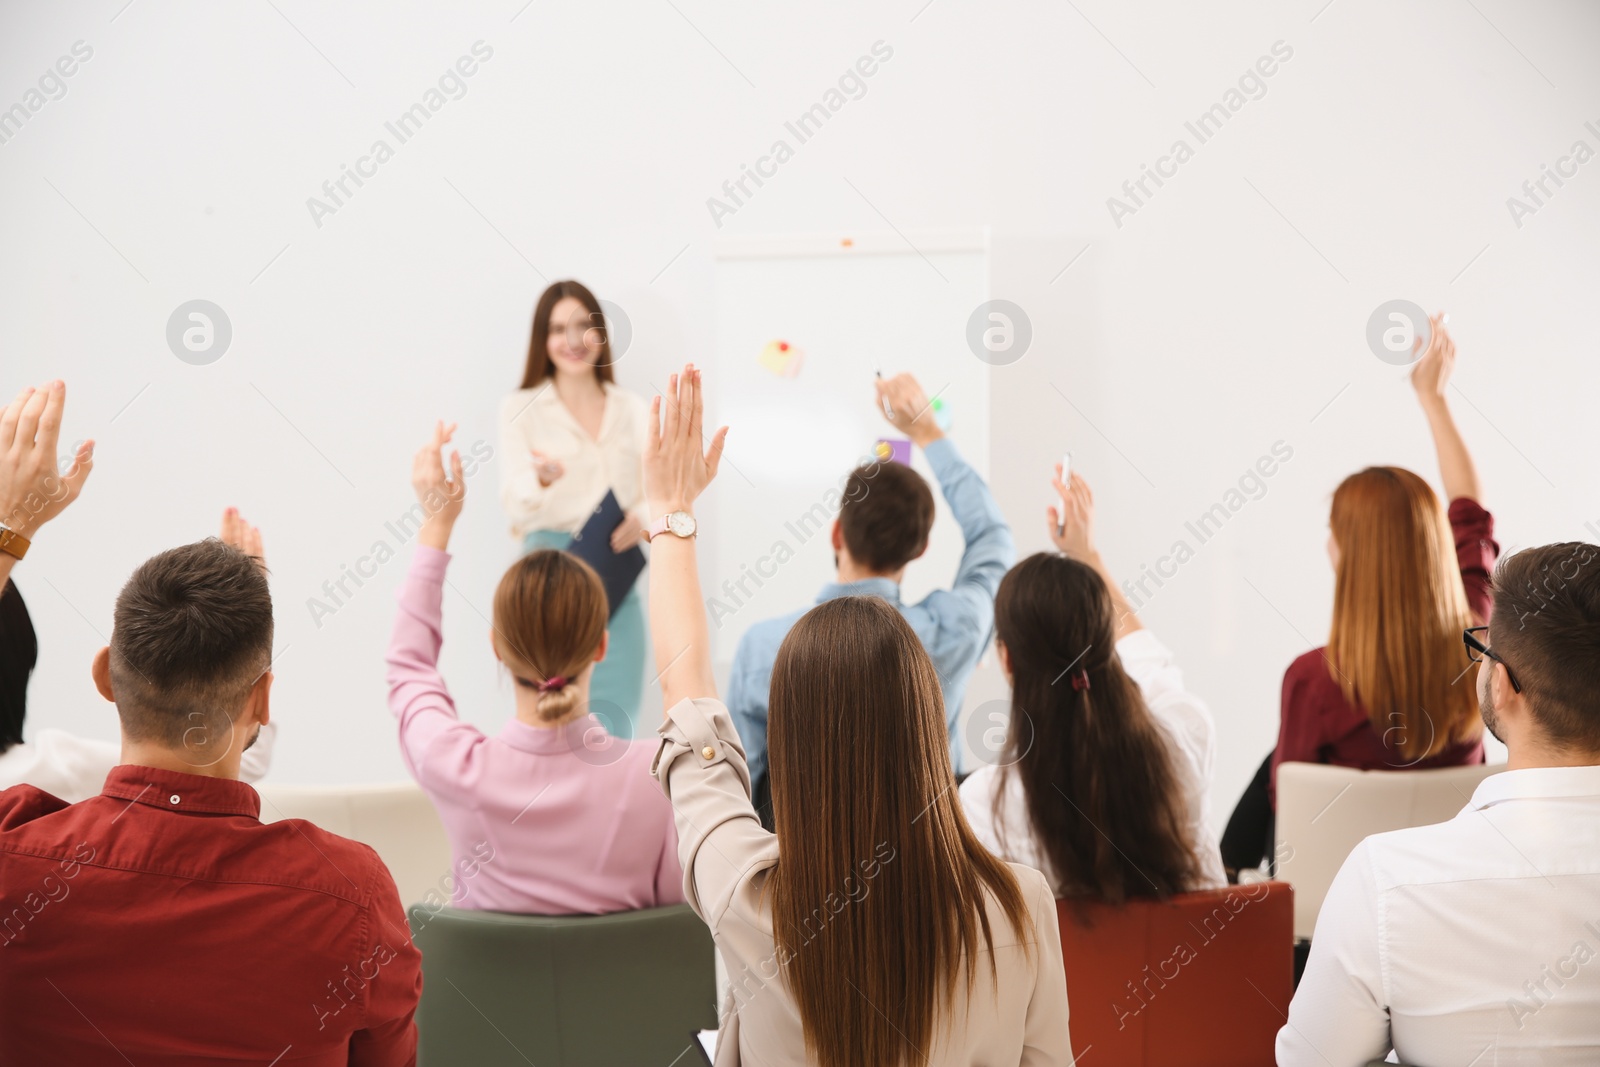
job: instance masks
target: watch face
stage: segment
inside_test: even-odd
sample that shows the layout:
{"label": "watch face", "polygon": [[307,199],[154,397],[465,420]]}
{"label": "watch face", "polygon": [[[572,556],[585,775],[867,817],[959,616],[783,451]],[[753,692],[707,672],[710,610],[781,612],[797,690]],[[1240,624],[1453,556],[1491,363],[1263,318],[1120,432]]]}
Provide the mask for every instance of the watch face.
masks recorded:
{"label": "watch face", "polygon": [[685,511],[676,511],[666,516],[667,529],[676,536],[686,538],[694,535],[696,528],[696,522],[693,516]]}

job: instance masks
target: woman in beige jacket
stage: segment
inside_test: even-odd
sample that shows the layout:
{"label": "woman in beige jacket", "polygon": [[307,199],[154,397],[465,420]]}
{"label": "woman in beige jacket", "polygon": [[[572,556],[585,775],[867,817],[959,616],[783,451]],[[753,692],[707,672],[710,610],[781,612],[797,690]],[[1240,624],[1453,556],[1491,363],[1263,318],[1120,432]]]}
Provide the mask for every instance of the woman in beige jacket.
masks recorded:
{"label": "woman in beige jacket", "polygon": [[891,606],[873,597],[842,598],[817,606],[797,623],[780,649],[771,684],[769,740],[776,835],[763,829],[751,804],[744,752],[724,706],[716,697],[695,556],[693,502],[715,474],[727,429],[719,430],[702,456],[700,374],[691,366],[670,382],[663,425],[660,397],[653,404],[645,456],[646,499],[651,519],[651,628],[667,709],[655,774],[674,804],[687,901],[708,924],[729,968],[732,986],[723,1008],[716,1063],[837,1067],[1071,1064],[1064,971],[1054,899],[1040,872],[994,859],[972,836],[957,800],[936,673],[914,633]]}

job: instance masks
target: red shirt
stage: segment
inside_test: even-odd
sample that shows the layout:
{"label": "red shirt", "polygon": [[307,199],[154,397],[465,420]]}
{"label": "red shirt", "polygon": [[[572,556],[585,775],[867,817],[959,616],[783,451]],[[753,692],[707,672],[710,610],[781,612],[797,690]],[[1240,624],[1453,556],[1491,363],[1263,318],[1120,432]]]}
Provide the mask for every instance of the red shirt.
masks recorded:
{"label": "red shirt", "polygon": [[122,764],[109,773],[102,794],[72,805],[27,784],[0,792],[0,1065],[125,1066],[130,1063],[180,1067],[232,1063],[294,1067],[415,1064],[416,1034],[413,1016],[421,991],[420,952],[413,946],[394,880],[372,849],[297,819],[261,824],[259,794],[242,782]]}
{"label": "red shirt", "polygon": [[[1449,746],[1435,755],[1413,763],[1404,759],[1397,750],[1388,746],[1374,728],[1365,709],[1346,700],[1327,662],[1325,646],[1298,657],[1286,671],[1282,685],[1280,734],[1272,759],[1271,799],[1275,810],[1276,769],[1284,761],[1331,764],[1361,769],[1413,769],[1483,763],[1484,755],[1481,737]],[[1493,539],[1493,516],[1472,499],[1458,498],[1449,503],[1448,516],[1455,538],[1458,563],[1469,607],[1476,618],[1487,623],[1492,606],[1491,575],[1500,548]],[[1469,665],[1463,649],[1462,667]]]}

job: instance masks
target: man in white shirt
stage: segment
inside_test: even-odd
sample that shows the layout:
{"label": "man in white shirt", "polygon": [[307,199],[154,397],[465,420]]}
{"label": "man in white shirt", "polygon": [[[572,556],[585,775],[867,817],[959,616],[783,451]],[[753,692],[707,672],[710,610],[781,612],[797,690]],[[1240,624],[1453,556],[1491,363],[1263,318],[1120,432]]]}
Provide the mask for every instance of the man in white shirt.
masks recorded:
{"label": "man in white shirt", "polygon": [[1331,887],[1318,919],[1307,969],[1276,1042],[1279,1067],[1356,1067],[1395,1051],[1401,1064],[1490,1067],[1600,1063],[1600,547],[1567,542],[1525,550],[1501,562],[1494,579],[1493,624],[1467,633],[1469,654],[1478,661],[1477,692],[1485,725],[1509,748],[1508,770],[1483,780],[1462,812],[1449,822],[1370,836],[1351,853]]}
{"label": "man in white shirt", "polygon": [[[31,742],[22,741],[27,685],[37,657],[37,642],[27,608],[9,574],[27,553],[40,528],[75,501],[93,467],[93,442],[83,442],[65,474],[59,471],[56,451],[65,397],[65,384],[56,380],[39,389],[26,389],[0,413],[0,791],[25,782],[72,803],[100,794],[108,772],[122,761],[119,742],[79,737],[57,729],[38,730]],[[250,783],[259,780],[268,771],[277,724],[268,722],[241,756],[241,779]],[[223,517],[222,539],[244,551],[260,556],[260,534],[231,508]]]}

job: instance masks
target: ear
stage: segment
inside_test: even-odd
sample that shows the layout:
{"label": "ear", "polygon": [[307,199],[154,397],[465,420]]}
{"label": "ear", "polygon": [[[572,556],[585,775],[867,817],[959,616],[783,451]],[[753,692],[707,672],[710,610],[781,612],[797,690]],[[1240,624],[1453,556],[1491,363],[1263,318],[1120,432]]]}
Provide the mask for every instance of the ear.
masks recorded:
{"label": "ear", "polygon": [[253,685],[241,720],[247,723],[252,720],[263,726],[270,722],[270,690],[275,675],[269,670],[264,672]]}
{"label": "ear", "polygon": [[1009,682],[1012,675],[1012,668],[1008,650],[1004,643],[996,637],[995,644],[998,658],[1003,672]]}
{"label": "ear", "polygon": [[1498,661],[1492,661],[1493,667],[1489,679],[1496,717],[1500,722],[1509,724],[1520,730],[1525,730],[1531,723],[1532,714],[1524,693],[1517,693],[1510,682],[1506,667]]}
{"label": "ear", "polygon": [[841,553],[845,551],[842,533],[842,525],[839,519],[836,518],[833,523],[830,534],[831,545],[835,553]]}
{"label": "ear", "polygon": [[604,659],[609,646],[609,632],[608,630],[603,633],[601,641],[592,660],[597,663]]}
{"label": "ear", "polygon": [[92,661],[91,674],[96,688],[105,700],[115,703],[115,696],[112,688],[109,664],[109,646],[104,646],[96,653]]}

